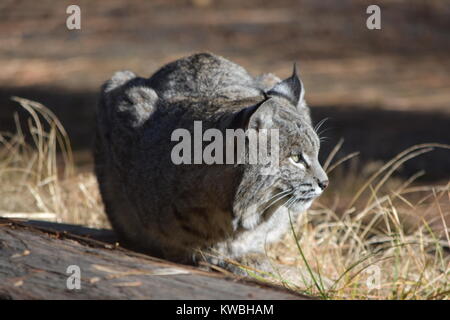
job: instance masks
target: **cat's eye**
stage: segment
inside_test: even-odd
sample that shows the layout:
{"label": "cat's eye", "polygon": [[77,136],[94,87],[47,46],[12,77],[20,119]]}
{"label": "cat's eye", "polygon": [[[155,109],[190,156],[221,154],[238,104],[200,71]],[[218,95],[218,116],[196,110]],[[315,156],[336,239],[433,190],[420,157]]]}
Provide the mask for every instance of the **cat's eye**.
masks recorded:
{"label": "cat's eye", "polygon": [[302,162],[302,157],[298,155],[291,155],[291,159],[296,163],[298,163]]}
{"label": "cat's eye", "polygon": [[294,154],[290,156],[290,160],[296,165],[302,165],[307,168],[309,168],[309,165],[305,159],[302,154]]}

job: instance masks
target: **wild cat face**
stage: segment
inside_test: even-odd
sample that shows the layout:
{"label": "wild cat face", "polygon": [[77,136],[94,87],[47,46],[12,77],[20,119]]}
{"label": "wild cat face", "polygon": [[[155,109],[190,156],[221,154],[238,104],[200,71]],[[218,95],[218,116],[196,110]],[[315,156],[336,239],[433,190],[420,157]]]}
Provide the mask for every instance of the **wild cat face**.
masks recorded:
{"label": "wild cat face", "polygon": [[324,190],[328,185],[328,178],[319,161],[318,156],[320,148],[320,140],[317,134],[310,124],[304,120],[302,116],[295,113],[282,110],[275,115],[274,120],[275,127],[279,123],[280,132],[279,137],[280,153],[278,176],[273,188],[281,193],[284,200],[281,204],[296,211],[299,210],[306,210],[311,204],[314,199],[321,195]]}
{"label": "wild cat face", "polygon": [[[247,129],[253,129],[260,132],[265,128],[269,134],[270,145],[273,141],[273,130],[277,131],[278,156],[276,160],[270,162],[269,167],[258,165],[248,169],[252,182],[252,187],[254,194],[254,202],[263,203],[266,208],[283,206],[295,211],[304,211],[309,207],[314,199],[321,195],[324,190],[328,185],[328,177],[319,162],[318,157],[320,146],[320,139],[311,124],[308,110],[303,99],[303,87],[294,69],[294,74],[289,78],[281,82],[267,92],[267,100],[250,110]],[[271,147],[267,147],[272,151]]]}
{"label": "wild cat face", "polygon": [[[260,112],[265,114],[259,118],[259,131],[262,131],[263,122],[269,136],[266,140],[270,141],[267,152],[277,152],[277,157],[269,157],[268,165],[256,165],[253,169],[253,178],[258,181],[254,185],[259,185],[260,197],[264,194],[270,197],[269,204],[273,203],[277,206],[284,206],[295,211],[304,211],[309,207],[314,199],[321,195],[324,190],[328,185],[328,178],[318,159],[320,147],[320,140],[317,134],[303,114],[291,107],[286,107],[286,102],[279,98],[274,97],[266,101]],[[278,145],[276,149],[272,149],[272,142]]]}

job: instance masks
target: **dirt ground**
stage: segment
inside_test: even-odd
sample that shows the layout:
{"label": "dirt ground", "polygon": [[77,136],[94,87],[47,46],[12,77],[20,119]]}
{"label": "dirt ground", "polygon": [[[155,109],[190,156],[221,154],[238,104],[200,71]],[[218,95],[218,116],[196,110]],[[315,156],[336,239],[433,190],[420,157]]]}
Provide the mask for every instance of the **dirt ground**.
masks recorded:
{"label": "dirt ground", "polygon": [[[241,64],[254,74],[269,72],[285,77],[290,74],[293,62],[297,62],[307,91],[306,95],[316,122],[329,116],[327,124],[329,141],[324,144],[322,155],[326,156],[339,138],[346,139],[340,155],[361,150],[361,161],[386,160],[413,144],[425,142],[450,143],[450,3],[446,0],[418,1],[386,0],[377,2],[381,9],[381,30],[369,30],[366,26],[366,9],[373,1],[290,0],[276,1],[238,0],[146,1],[25,1],[3,0],[0,7],[0,131],[14,131],[13,113],[20,109],[9,98],[15,95],[39,101],[55,111],[67,129],[76,149],[79,161],[89,163],[88,149],[92,141],[93,115],[100,85],[117,70],[129,69],[143,76],[149,76],[163,64],[194,52],[209,51],[222,55]],[[407,163],[400,172],[409,175],[421,169],[427,170],[429,179],[444,180],[450,178],[450,155],[448,151],[437,151]],[[81,30],[66,29],[66,6],[76,3],[81,7]]]}

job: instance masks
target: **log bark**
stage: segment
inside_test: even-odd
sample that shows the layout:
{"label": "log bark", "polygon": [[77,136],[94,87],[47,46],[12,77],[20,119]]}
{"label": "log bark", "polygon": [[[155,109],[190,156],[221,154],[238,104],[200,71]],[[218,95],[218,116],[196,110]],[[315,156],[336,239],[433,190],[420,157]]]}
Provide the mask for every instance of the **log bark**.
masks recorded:
{"label": "log bark", "polygon": [[[124,249],[114,244],[114,234],[109,230],[96,230],[78,226],[38,222],[22,222],[0,218],[0,299],[275,299],[309,299],[283,288],[211,272],[203,271],[193,267],[176,264]],[[80,267],[80,289],[70,289],[75,283],[73,270],[67,273],[69,266]]]}

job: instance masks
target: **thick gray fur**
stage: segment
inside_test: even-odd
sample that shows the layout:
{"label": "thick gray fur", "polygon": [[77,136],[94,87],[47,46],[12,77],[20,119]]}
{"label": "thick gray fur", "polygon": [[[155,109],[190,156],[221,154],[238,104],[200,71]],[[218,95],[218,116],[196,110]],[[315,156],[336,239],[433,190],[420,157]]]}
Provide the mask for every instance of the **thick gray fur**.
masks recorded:
{"label": "thick gray fur", "polygon": [[[202,258],[237,272],[225,259],[247,262],[264,271],[273,272],[273,265],[264,260],[265,244],[279,240],[289,230],[289,213],[294,222],[300,213],[306,210],[327,184],[327,177],[318,161],[319,139],[311,124],[309,110],[304,101],[304,89],[296,73],[282,82],[271,73],[254,78],[244,68],[214,54],[200,53],[178,60],[163,67],[148,79],[141,78],[129,71],[118,72],[102,86],[101,100],[98,107],[95,155],[95,169],[106,211],[114,229],[125,244],[156,256],[183,263],[196,263]],[[193,130],[193,120],[202,121],[203,129],[216,128],[223,131],[227,128],[279,128],[280,148],[280,168],[275,175],[262,175],[260,165],[241,164],[237,165],[175,164],[171,161],[171,151],[176,142],[171,142],[171,133],[178,128]],[[291,155],[303,155],[308,165],[292,163]],[[273,197],[284,190],[284,197]]]}

